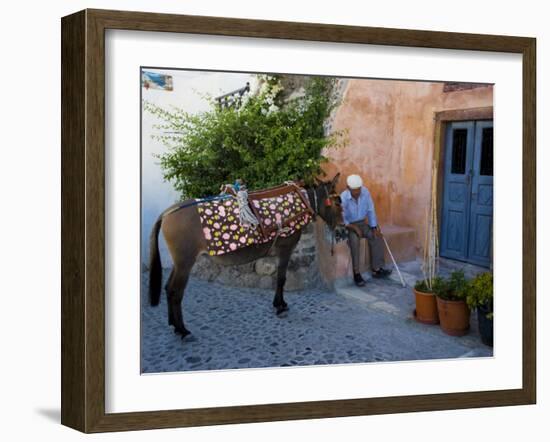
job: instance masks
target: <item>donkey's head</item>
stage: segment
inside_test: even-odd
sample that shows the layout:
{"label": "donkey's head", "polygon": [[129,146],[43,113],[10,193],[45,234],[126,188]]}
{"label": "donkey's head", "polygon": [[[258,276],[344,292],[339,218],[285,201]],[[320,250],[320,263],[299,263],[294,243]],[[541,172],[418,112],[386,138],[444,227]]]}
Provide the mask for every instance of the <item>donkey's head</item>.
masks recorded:
{"label": "donkey's head", "polygon": [[335,190],[340,174],[341,173],[337,173],[332,180],[324,181],[316,179],[315,186],[312,188],[313,196],[312,206],[317,215],[319,215],[327,224],[333,230],[341,220],[341,202],[340,197]]}

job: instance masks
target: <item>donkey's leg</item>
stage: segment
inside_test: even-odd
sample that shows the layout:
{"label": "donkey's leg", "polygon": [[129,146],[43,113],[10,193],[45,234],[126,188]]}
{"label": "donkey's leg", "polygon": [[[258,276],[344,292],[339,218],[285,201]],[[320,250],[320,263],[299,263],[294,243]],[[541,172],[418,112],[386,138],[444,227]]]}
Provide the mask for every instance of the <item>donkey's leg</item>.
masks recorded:
{"label": "donkey's leg", "polygon": [[175,267],[167,289],[167,295],[169,307],[169,312],[171,313],[172,323],[171,325],[174,325],[174,332],[181,334],[182,339],[190,333],[185,327],[184,324],[182,312],[182,306],[181,306],[184,293],[189,277],[191,266],[187,267]]}
{"label": "donkey's leg", "polygon": [[[169,295],[170,285],[171,287],[173,277],[175,272],[173,267],[165,286],[165,290],[167,294],[167,300],[171,299],[170,298]],[[175,324],[173,314],[172,304],[169,302],[167,302],[168,316],[168,320],[169,326],[173,325]]]}
{"label": "donkey's leg", "polygon": [[276,314],[278,315],[288,310],[288,306],[284,299],[284,287],[286,280],[286,275],[289,262],[294,246],[294,245],[289,247],[285,247],[278,249],[279,253],[279,259],[277,273],[277,286],[275,296],[273,301],[273,305],[276,309]]}
{"label": "donkey's leg", "polygon": [[181,334],[182,338],[190,333],[185,327],[182,312],[182,301],[191,270],[198,255],[206,246],[199,215],[196,206],[190,206],[167,214],[163,217],[162,230],[173,264],[173,273],[168,284],[167,290],[169,321],[175,328],[175,332]]}

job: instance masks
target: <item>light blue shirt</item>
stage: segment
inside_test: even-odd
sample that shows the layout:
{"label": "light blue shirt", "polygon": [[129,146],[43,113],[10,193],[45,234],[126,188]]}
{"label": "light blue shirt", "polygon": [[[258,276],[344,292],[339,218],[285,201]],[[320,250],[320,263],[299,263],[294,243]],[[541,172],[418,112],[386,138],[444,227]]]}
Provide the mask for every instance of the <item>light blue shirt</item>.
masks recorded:
{"label": "light blue shirt", "polygon": [[343,213],[343,220],[346,225],[358,221],[362,221],[366,218],[368,218],[369,226],[373,227],[377,226],[377,219],[374,204],[370,194],[366,187],[362,186],[361,188],[361,192],[357,200],[352,197],[351,193],[348,188],[340,194]]}

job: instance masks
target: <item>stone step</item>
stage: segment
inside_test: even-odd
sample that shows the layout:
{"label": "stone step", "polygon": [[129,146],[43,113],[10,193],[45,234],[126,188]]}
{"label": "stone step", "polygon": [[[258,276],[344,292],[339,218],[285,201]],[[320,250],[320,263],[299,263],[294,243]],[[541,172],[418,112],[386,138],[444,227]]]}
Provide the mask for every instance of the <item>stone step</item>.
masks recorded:
{"label": "stone step", "polygon": [[[331,256],[331,244],[324,231],[324,226],[317,224],[317,232],[320,270],[326,283],[333,286],[334,281],[342,277],[351,276],[352,272],[352,266],[350,253],[347,241],[343,241],[333,245],[333,253]],[[383,225],[381,229],[397,263],[415,260],[416,256],[416,233],[413,228],[391,225]],[[360,253],[361,259],[359,272],[370,272],[370,262],[367,239],[361,241],[361,248]],[[385,253],[386,267],[393,267],[391,258],[386,248]]]}
{"label": "stone step", "polygon": [[[396,262],[413,261],[416,257],[416,231],[412,228],[392,225],[388,225],[381,228],[383,234],[387,241]],[[391,264],[391,257],[386,249],[386,262]]]}

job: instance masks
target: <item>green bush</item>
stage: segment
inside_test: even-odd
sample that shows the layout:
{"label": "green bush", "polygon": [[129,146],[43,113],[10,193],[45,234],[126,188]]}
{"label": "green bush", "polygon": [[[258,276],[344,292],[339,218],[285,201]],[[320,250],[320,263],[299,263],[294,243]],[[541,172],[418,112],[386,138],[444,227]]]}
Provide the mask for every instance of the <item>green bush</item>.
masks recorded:
{"label": "green bush", "polygon": [[452,301],[466,300],[468,289],[468,281],[466,278],[463,270],[459,270],[452,272],[449,278],[437,277],[434,281],[434,293],[442,299]]}
{"label": "green bush", "polygon": [[486,316],[490,319],[493,315],[493,274],[490,272],[485,272],[479,274],[470,281],[467,292],[467,301],[468,305],[472,310],[483,306],[484,307],[488,308],[489,312]]}
{"label": "green bush", "polygon": [[443,299],[448,299],[450,296],[450,285],[448,280],[440,276],[436,276],[433,280],[432,286],[434,294],[439,297]]}
{"label": "green bush", "polygon": [[423,279],[419,280],[416,281],[414,288],[415,289],[421,292],[428,293],[435,293],[435,289],[439,287],[441,287],[442,279],[441,277],[437,276],[436,276],[429,283],[427,279]]}
{"label": "green bush", "polygon": [[449,280],[450,290],[455,300],[466,300],[467,293],[469,281],[466,279],[465,274],[463,270],[459,270],[451,273]]}
{"label": "green bush", "polygon": [[220,107],[212,100],[210,110],[197,114],[189,114],[180,109],[166,110],[146,101],[143,108],[165,122],[155,127],[171,134],[154,136],[170,149],[166,153],[158,156],[165,180],[171,181],[183,198],[202,197],[219,193],[220,185],[242,179],[251,190],[282,184],[285,180],[302,180],[312,184],[313,178],[322,173],[321,164],[327,160],[321,153],[324,148],[337,147],[346,144],[345,132],[336,132],[326,137],[323,125],[336,104],[330,99],[335,79],[320,77],[311,77],[305,87],[305,94],[301,97],[288,102],[282,102],[282,88],[278,77],[263,76],[263,87],[257,95],[246,95],[240,107]]}
{"label": "green bush", "polygon": [[425,279],[421,279],[423,280],[417,280],[415,285],[414,288],[416,290],[426,293],[432,293],[432,290],[428,285]]}

